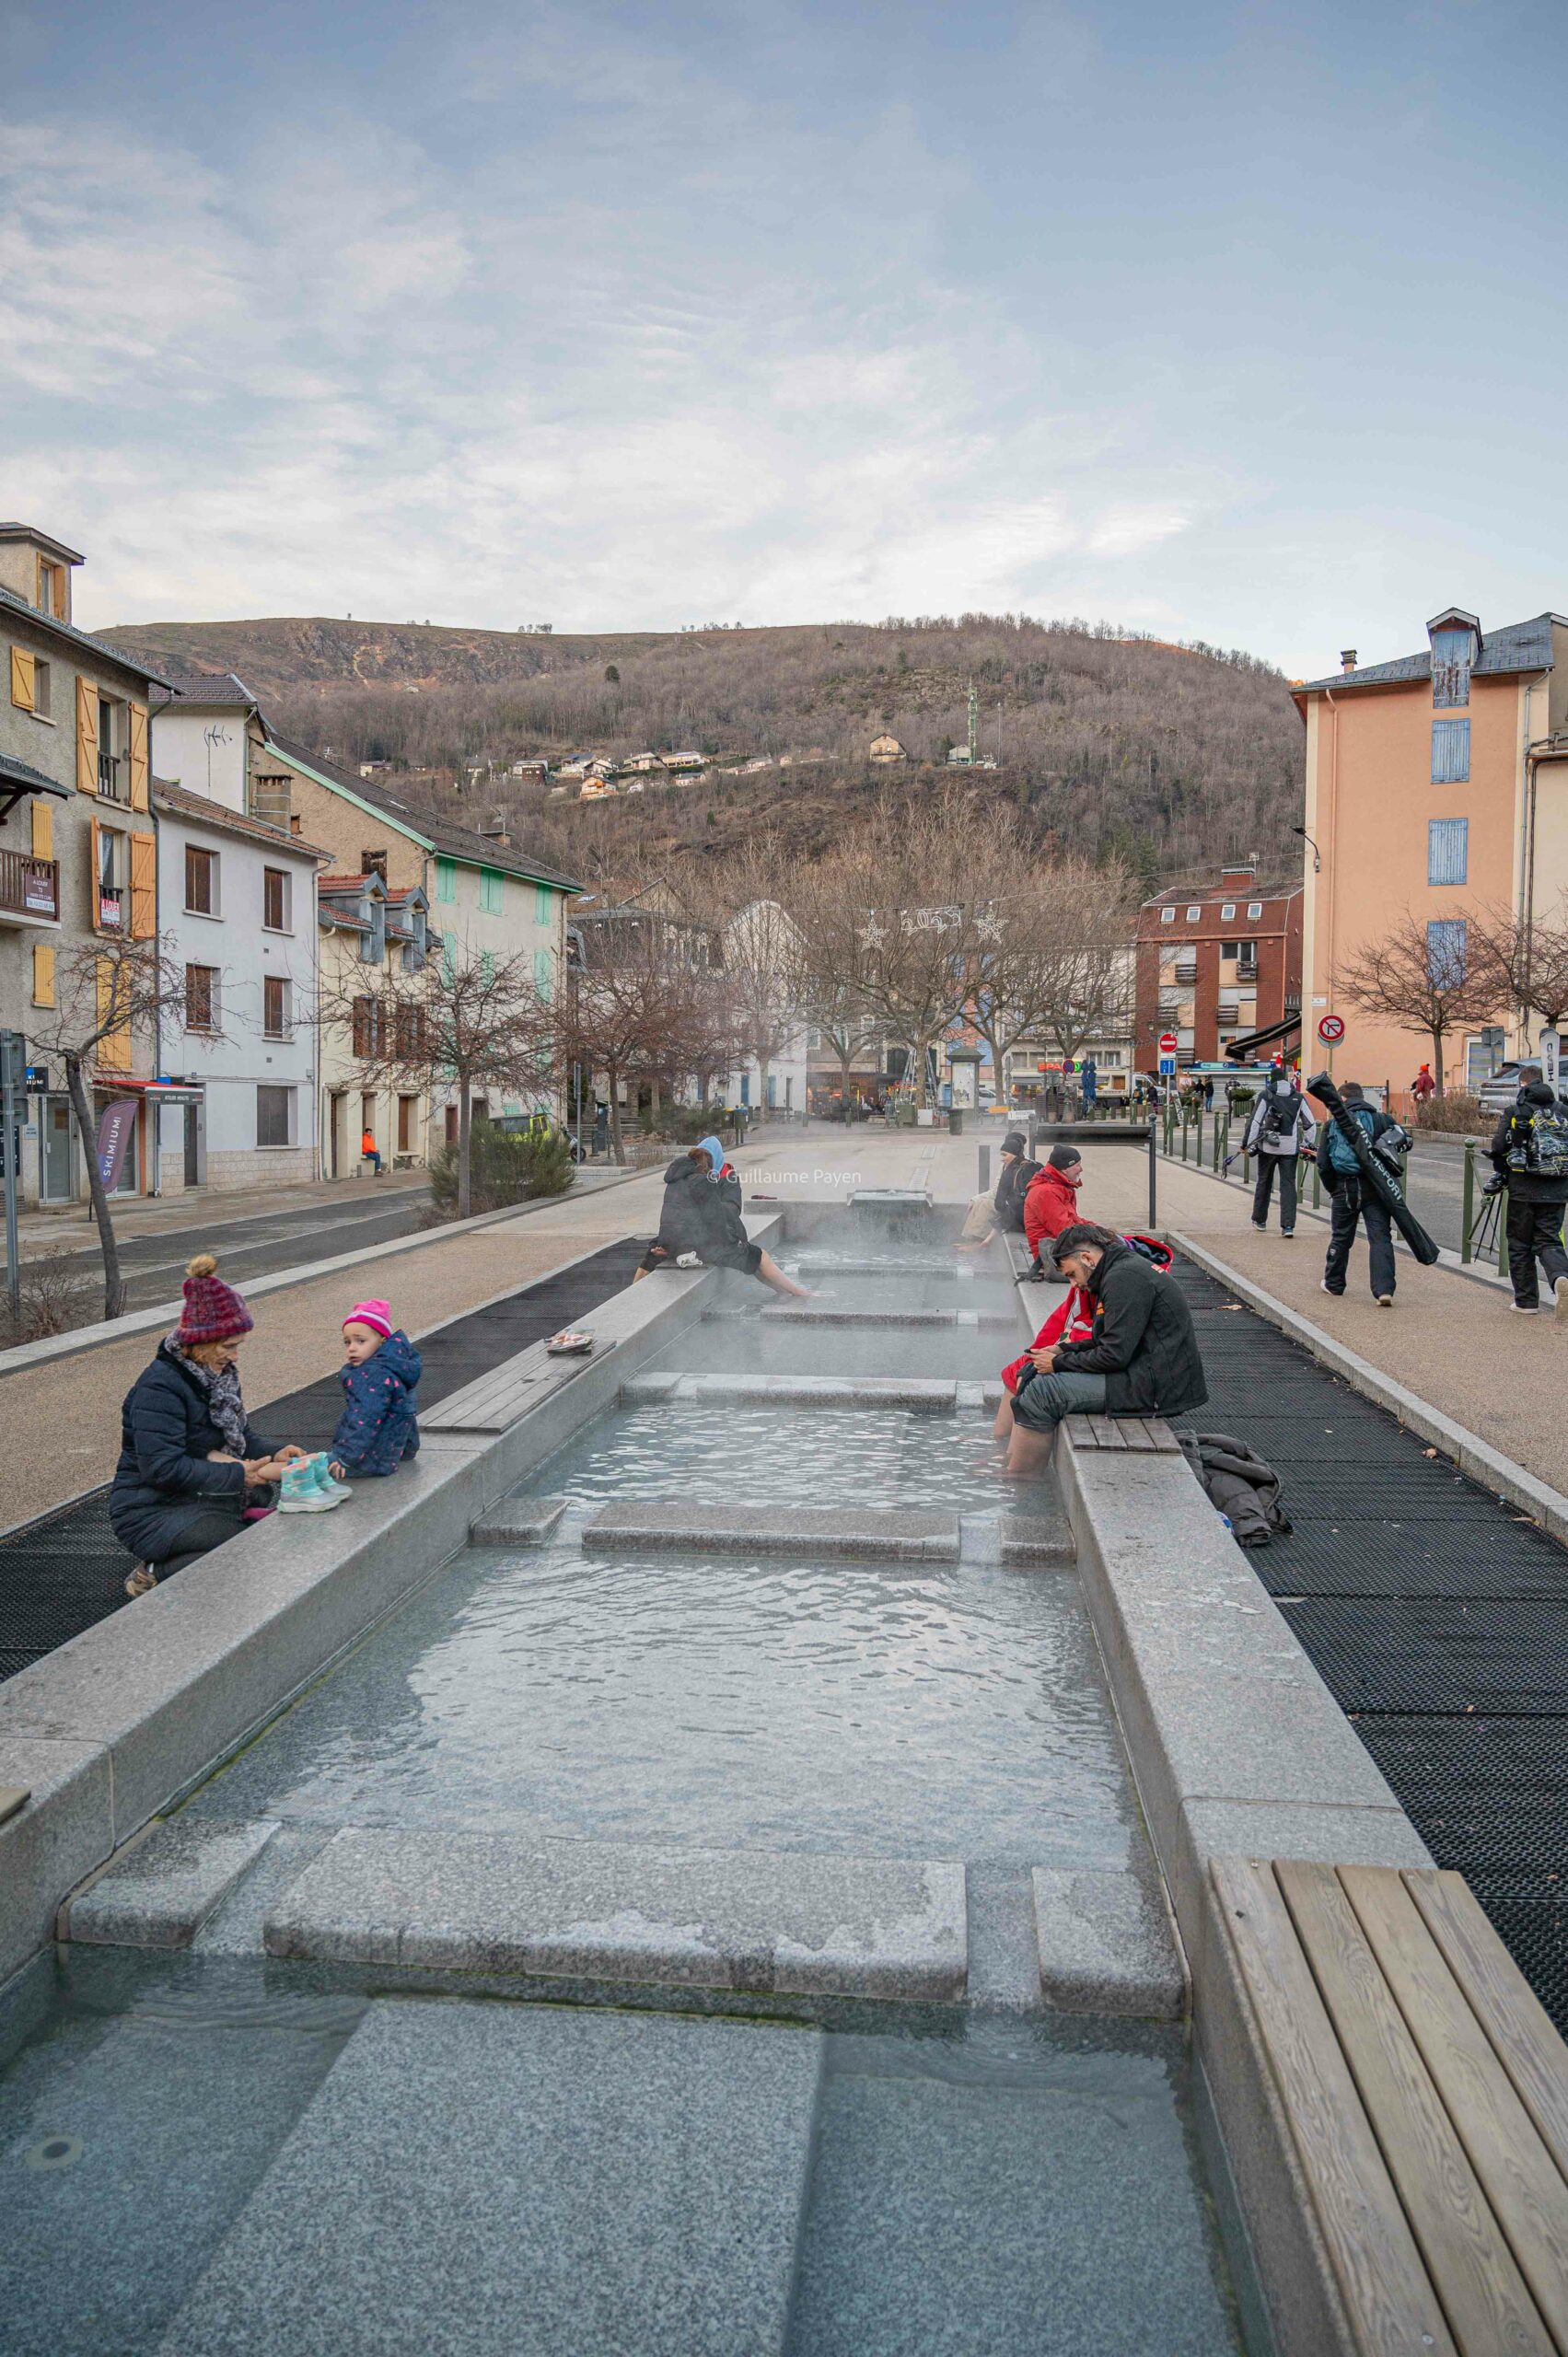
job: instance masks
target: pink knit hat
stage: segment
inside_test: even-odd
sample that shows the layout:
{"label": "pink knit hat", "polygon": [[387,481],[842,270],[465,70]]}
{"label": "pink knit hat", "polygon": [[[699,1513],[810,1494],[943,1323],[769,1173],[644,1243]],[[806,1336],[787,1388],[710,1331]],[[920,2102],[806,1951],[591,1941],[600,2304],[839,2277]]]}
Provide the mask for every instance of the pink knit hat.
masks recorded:
{"label": "pink knit hat", "polygon": [[233,1339],[252,1329],[254,1322],[240,1295],[215,1274],[217,1263],[211,1254],[199,1254],[188,1263],[188,1273],[182,1287],[184,1305],[177,1331],[184,1343],[202,1343]]}
{"label": "pink knit hat", "polygon": [[389,1305],[386,1300],[369,1299],[356,1303],[343,1321],[345,1328],[349,1323],[362,1324],[376,1331],[384,1339],[389,1338],[394,1329]]}

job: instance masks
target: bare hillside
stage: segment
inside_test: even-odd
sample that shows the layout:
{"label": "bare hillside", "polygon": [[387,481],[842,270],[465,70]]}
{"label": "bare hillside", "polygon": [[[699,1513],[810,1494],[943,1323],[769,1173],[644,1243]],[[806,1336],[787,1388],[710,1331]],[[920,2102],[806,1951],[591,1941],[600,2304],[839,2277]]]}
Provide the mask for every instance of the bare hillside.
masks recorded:
{"label": "bare hillside", "polygon": [[[978,694],[981,755],[999,759],[976,789],[1014,797],[1039,836],[1095,855],[1117,849],[1150,877],[1252,851],[1272,867],[1286,859],[1299,801],[1301,728],[1281,674],[1244,655],[1126,638],[1103,626],[969,615],[947,620],[570,636],[319,619],[140,625],[101,633],[179,676],[235,669],[284,729],[343,761],[389,760],[450,814],[504,807],[539,846],[589,872],[629,844],[713,849],[764,823],[786,832],[807,854],[830,839],[854,807],[903,780],[915,791],[967,737],[970,684]],[[589,751],[617,756],[691,747],[725,767],[768,760],[767,770],[658,788],[630,802],[580,805],[502,782],[501,772],[520,756]],[[871,738],[888,731],[909,757],[889,769],[869,762]]]}

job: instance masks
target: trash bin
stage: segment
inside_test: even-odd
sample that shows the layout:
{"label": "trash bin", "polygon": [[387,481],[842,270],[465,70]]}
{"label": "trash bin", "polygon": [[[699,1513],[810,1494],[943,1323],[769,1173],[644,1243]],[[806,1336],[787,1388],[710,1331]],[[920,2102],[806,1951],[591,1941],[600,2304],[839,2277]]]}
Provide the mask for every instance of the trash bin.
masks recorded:
{"label": "trash bin", "polygon": [[949,1133],[955,1137],[962,1134],[964,1126],[964,1108],[953,1107],[949,1113]]}

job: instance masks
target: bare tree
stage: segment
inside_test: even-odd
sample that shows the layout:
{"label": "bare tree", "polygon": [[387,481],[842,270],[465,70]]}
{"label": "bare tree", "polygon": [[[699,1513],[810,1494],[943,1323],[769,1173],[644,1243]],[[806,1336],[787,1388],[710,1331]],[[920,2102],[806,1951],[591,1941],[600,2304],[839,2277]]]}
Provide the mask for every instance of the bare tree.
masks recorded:
{"label": "bare tree", "polygon": [[1343,961],[1335,978],[1338,991],[1356,1012],[1384,1019],[1400,1028],[1424,1036],[1432,1043],[1437,1096],[1445,1095],[1444,1041],[1452,1031],[1484,1020],[1496,1012],[1501,1002],[1498,974],[1489,960],[1469,955],[1468,925],[1463,948],[1448,934],[1430,934],[1427,923],[1408,911]]}
{"label": "bare tree", "polygon": [[582,962],[563,978],[554,1012],[554,1034],[563,1063],[578,1062],[589,1075],[603,1075],[607,1089],[611,1145],[618,1165],[626,1161],[621,1113],[621,1089],[645,1080],[665,1083],[672,1093],[685,1075],[726,1070],[734,1053],[733,1034],[722,984],[701,959],[706,935],[653,906],[623,904],[581,928]]}
{"label": "bare tree", "polygon": [[[87,1074],[88,1066],[97,1066],[96,1086],[112,1087],[117,1073],[129,1073],[134,1036],[154,1031],[162,1014],[184,1007],[185,976],[157,938],[138,940],[108,936],[56,958],[54,1009],[29,1015],[29,1036],[44,1059],[61,1061],[81,1145],[103,1260],[105,1318],[111,1320],[123,1313],[125,1294],[110,1204],[99,1164]],[[204,1010],[210,1026],[213,1010]]]}
{"label": "bare tree", "polygon": [[1493,908],[1470,920],[1469,935],[1471,962],[1491,977],[1499,1008],[1505,1004],[1516,1010],[1527,1035],[1531,1013],[1539,1015],[1546,1029],[1561,1030],[1568,1017],[1568,899],[1565,895],[1552,913],[1527,921],[1509,909]]}
{"label": "bare tree", "polygon": [[765,836],[746,844],[733,858],[703,871],[697,911],[710,924],[722,966],[726,1001],[738,1060],[754,1060],[760,1071],[760,1104],[767,1107],[772,1064],[788,1054],[806,1025],[807,946],[801,928],[783,900],[791,865],[776,839]]}
{"label": "bare tree", "polygon": [[866,912],[860,896],[864,881],[854,865],[841,855],[832,855],[796,874],[789,886],[789,906],[798,930],[802,950],[799,986],[806,1019],[830,1049],[839,1064],[841,1101],[848,1108],[851,1071],[857,1057],[880,1040],[883,1028],[869,994],[868,977],[873,953],[866,940]]}
{"label": "bare tree", "polygon": [[349,1030],[353,1054],[371,1081],[426,1090],[452,1088],[459,1098],[457,1217],[471,1215],[471,1104],[475,1095],[505,1088],[542,1090],[548,1084],[555,1011],[536,989],[531,958],[524,952],[504,959],[466,950],[432,959],[417,973],[381,973],[375,989],[356,990],[350,981],[323,1003],[322,1020]]}
{"label": "bare tree", "polygon": [[928,1051],[966,1008],[975,939],[976,907],[970,871],[977,814],[971,795],[947,786],[928,799],[885,805],[852,834],[844,849],[847,891],[859,901],[860,987],[866,1006],[892,1037],[908,1044],[913,1059],[916,1098],[926,1101]]}
{"label": "bare tree", "polygon": [[1052,1041],[1064,1062],[1073,1060],[1088,1040],[1126,1028],[1132,993],[1132,943],[1137,891],[1128,869],[1117,859],[1099,865],[1074,854],[1045,861],[1033,854],[1014,813],[993,815],[977,839],[972,873],[979,900],[970,968],[970,1019],[991,1050],[996,1086],[1001,1089],[1006,1054],[1023,1039],[1041,1036]]}

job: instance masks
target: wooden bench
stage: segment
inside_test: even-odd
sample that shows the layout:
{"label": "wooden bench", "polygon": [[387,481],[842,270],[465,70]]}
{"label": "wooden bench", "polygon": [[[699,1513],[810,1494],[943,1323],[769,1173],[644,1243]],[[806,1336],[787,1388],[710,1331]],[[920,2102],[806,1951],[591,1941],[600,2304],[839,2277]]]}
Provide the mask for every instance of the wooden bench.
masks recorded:
{"label": "wooden bench", "polygon": [[1076,1414],[1063,1418],[1063,1429],[1073,1445],[1081,1449],[1141,1451],[1147,1453],[1179,1454],[1179,1446],[1167,1421],[1156,1417],[1121,1416]]}
{"label": "wooden bench", "polygon": [[555,1392],[613,1346],[613,1342],[588,1355],[552,1357],[543,1342],[530,1346],[450,1396],[419,1418],[422,1432],[500,1432],[507,1429],[549,1394]]}
{"label": "wooden bench", "polygon": [[1563,2357],[1568,2351],[1568,2050],[1458,1874],[1214,1857],[1209,1871],[1232,1956],[1249,2003],[1357,2351],[1434,2352],[1434,2357]]}

